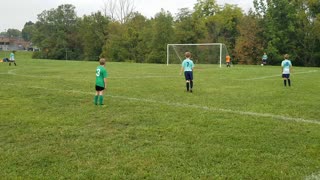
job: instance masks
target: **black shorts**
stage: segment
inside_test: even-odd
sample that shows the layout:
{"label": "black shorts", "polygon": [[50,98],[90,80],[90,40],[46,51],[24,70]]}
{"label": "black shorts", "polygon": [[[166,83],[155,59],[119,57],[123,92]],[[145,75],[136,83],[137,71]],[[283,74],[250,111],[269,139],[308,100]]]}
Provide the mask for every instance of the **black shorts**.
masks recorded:
{"label": "black shorts", "polygon": [[282,74],[282,78],[290,79],[288,78],[290,78],[290,74]]}
{"label": "black shorts", "polygon": [[106,88],[99,86],[95,85],[97,86],[95,86],[96,91],[102,91]]}
{"label": "black shorts", "polygon": [[193,80],[193,72],[191,71],[185,71],[184,73],[186,81],[187,80]]}

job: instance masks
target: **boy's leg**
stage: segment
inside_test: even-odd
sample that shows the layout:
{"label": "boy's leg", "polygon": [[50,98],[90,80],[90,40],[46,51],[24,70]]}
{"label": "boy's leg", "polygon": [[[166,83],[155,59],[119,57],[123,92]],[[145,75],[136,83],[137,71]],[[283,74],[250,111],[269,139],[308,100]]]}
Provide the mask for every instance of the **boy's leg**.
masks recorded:
{"label": "boy's leg", "polygon": [[97,91],[95,96],[94,97],[94,104],[97,105],[98,105],[98,99],[99,95],[98,97],[99,92]]}
{"label": "boy's leg", "polygon": [[291,82],[289,78],[288,81],[288,85],[291,86]]}
{"label": "boy's leg", "polygon": [[284,79],[284,86],[288,85],[287,84],[286,79]]}
{"label": "boy's leg", "polygon": [[189,81],[186,81],[186,88],[188,92],[189,90],[189,83],[190,85]]}
{"label": "boy's leg", "polygon": [[103,95],[99,95],[99,104],[102,105],[103,105],[104,98]]}
{"label": "boy's leg", "polygon": [[100,93],[98,94],[99,96],[99,105],[103,105],[104,99],[103,94],[103,90],[98,92]]}
{"label": "boy's leg", "polygon": [[190,80],[190,92],[192,92],[193,84],[193,80]]}

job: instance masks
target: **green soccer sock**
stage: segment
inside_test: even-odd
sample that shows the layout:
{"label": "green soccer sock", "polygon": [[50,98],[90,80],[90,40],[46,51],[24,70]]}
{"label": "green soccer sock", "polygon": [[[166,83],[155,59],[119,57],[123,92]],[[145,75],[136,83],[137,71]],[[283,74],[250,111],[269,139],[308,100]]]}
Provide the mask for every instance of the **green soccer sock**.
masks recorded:
{"label": "green soccer sock", "polygon": [[94,98],[94,104],[97,105],[98,103],[98,98],[97,94]]}
{"label": "green soccer sock", "polygon": [[103,105],[103,102],[104,98],[101,94],[99,97],[99,101],[100,105]]}

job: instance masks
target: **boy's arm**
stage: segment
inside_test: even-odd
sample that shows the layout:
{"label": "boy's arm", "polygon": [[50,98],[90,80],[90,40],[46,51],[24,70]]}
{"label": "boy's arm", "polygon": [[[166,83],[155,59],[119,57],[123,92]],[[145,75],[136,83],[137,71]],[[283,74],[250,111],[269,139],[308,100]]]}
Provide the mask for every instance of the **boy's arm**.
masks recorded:
{"label": "boy's arm", "polygon": [[107,78],[104,78],[104,84],[105,88],[104,86],[105,90],[107,87]]}
{"label": "boy's arm", "polygon": [[180,70],[180,75],[181,75],[184,69],[182,66]]}

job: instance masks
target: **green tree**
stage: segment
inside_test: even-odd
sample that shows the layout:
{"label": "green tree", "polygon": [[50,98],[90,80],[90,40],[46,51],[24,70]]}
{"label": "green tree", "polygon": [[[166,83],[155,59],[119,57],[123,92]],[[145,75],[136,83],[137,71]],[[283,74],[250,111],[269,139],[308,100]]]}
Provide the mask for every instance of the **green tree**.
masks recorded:
{"label": "green tree", "polygon": [[194,7],[194,15],[203,18],[203,17],[205,18],[207,17],[214,16],[220,9],[216,1],[217,0],[197,0],[197,2]]}
{"label": "green tree", "polygon": [[237,27],[239,24],[243,16],[242,10],[236,6],[226,4],[221,10],[217,11],[215,15],[207,17],[205,21],[207,28],[208,33],[208,37],[206,38],[208,42],[217,42],[226,44],[227,48],[230,50],[229,53],[234,54],[234,52],[232,52],[235,48],[236,40],[239,35],[239,32]]}
{"label": "green tree", "polygon": [[314,65],[318,64],[317,57],[320,57],[318,45],[319,41],[316,37],[318,30],[316,26],[317,18],[316,18],[319,13],[320,2],[312,0],[299,0],[295,1],[287,0],[270,0],[266,2],[255,0],[254,2],[257,14],[261,17],[260,25],[263,27],[263,37],[267,43],[266,47],[265,47],[268,52],[272,64],[279,64],[282,59],[282,55],[286,53],[291,54],[294,65]]}
{"label": "green tree", "polygon": [[83,50],[83,58],[86,60],[97,60],[102,52],[103,47],[105,43],[107,35],[107,27],[109,23],[109,19],[101,14],[101,12],[97,12],[90,15],[89,16],[85,15],[83,17],[79,22],[79,32],[78,36]]}
{"label": "green tree", "polygon": [[21,31],[20,31],[16,29],[8,29],[7,32],[7,37],[16,38],[20,38],[21,36]]}
{"label": "green tree", "polygon": [[153,21],[153,28],[152,37],[151,42],[152,40],[151,48],[151,52],[148,57],[148,62],[157,63],[164,63],[166,59],[166,47],[168,43],[172,43],[173,39],[173,35],[174,31],[173,26],[173,18],[170,12],[165,12],[162,8],[161,12],[157,13]]}
{"label": "green tree", "polygon": [[76,37],[76,31],[77,17],[75,11],[75,7],[69,3],[64,5],[60,5],[57,9],[52,9],[48,11],[44,11],[38,15],[38,20],[35,25],[36,31],[33,35],[32,40],[34,44],[40,47],[42,51],[35,55],[39,58],[61,59],[79,59],[79,51],[75,46],[74,38]]}
{"label": "green tree", "polygon": [[139,13],[134,13],[131,18],[129,18],[125,24],[127,32],[126,35],[128,43],[129,59],[134,61],[137,62],[145,62],[146,60],[147,54],[150,53],[149,48],[150,47],[149,38],[146,38],[146,34],[147,28],[151,27],[150,26],[150,23],[148,21],[144,16]]}
{"label": "green tree", "polygon": [[22,38],[26,41],[31,41],[32,37],[33,33],[34,35],[35,28],[35,24],[33,22],[29,21],[30,22],[25,23],[24,28],[22,30]]}
{"label": "green tree", "polygon": [[259,22],[256,15],[255,15],[251,12],[248,13],[250,14],[243,16],[238,25],[239,36],[237,37],[235,47],[235,58],[237,62],[237,63],[244,64],[256,64],[261,61],[261,53],[263,50],[263,40],[261,35],[262,33],[262,29],[259,25]]}
{"label": "green tree", "polygon": [[175,39],[175,43],[196,43],[198,42],[205,37],[206,32],[206,28],[203,20],[202,22],[200,17],[193,15],[192,11],[187,8],[183,8],[181,9],[180,9],[176,17],[175,24],[174,22]]}
{"label": "green tree", "polygon": [[126,60],[127,60],[128,56],[127,43],[124,39],[124,38],[126,31],[125,26],[124,26],[118,22],[110,22],[107,28],[107,32],[108,32],[106,39],[107,39],[105,45],[103,49],[102,56],[107,58],[110,60],[108,61],[122,62]]}

